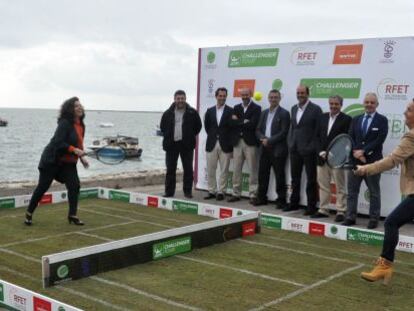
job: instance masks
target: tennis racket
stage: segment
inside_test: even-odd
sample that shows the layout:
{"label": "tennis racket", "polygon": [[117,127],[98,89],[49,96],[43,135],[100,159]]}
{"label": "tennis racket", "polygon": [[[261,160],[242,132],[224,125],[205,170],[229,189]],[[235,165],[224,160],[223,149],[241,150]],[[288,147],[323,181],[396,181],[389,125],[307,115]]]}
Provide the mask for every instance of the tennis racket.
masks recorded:
{"label": "tennis racket", "polygon": [[352,160],[353,141],[350,135],[346,134],[340,134],[332,140],[327,149],[327,154],[326,161],[329,167],[334,168],[354,169],[355,166]]}
{"label": "tennis racket", "polygon": [[86,153],[86,155],[96,159],[101,162],[105,164],[112,165],[118,164],[124,161],[126,157],[126,155],[125,151],[121,147],[115,146],[106,146],[104,147],[91,152]]}

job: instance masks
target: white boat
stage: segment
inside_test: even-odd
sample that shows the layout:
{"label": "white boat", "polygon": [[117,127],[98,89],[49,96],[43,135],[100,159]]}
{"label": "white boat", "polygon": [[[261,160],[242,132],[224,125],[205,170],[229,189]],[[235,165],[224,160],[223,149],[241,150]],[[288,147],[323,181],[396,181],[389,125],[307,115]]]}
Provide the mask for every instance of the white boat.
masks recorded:
{"label": "white boat", "polygon": [[114,127],[114,124],[110,122],[103,122],[98,125],[102,128],[109,128]]}
{"label": "white boat", "polygon": [[93,151],[96,151],[104,147],[111,146],[121,147],[124,150],[126,158],[140,158],[143,152],[142,148],[139,148],[139,142],[138,138],[131,137],[122,135],[118,135],[116,136],[107,136],[100,140],[93,141],[92,145],[87,147]]}

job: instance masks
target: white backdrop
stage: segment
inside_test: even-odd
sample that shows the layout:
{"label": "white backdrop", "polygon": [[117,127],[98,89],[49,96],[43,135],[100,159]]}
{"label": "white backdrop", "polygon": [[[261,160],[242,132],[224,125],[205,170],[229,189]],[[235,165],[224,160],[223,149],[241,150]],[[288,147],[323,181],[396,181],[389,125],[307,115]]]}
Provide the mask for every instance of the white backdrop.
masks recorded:
{"label": "white backdrop", "polygon": [[[246,46],[204,48],[199,50],[198,109],[202,119],[207,109],[215,104],[214,90],[219,87],[226,87],[229,91],[227,104],[231,106],[241,102],[236,91],[245,85],[263,93],[263,98],[259,103],[263,109],[268,108],[267,96],[269,89],[276,88],[282,92],[281,106],[289,110],[296,102],[296,86],[302,82],[310,87],[311,92],[310,99],[321,107],[324,112],[328,111],[328,96],[340,93],[344,98],[343,111],[353,116],[363,112],[361,103],[366,92],[376,92],[379,97],[378,111],[389,119],[389,132],[384,147],[384,156],[394,148],[405,131],[403,112],[409,100],[413,98],[414,72],[414,37],[402,37],[400,38],[384,38],[332,41],[256,45]],[[382,205],[382,216],[386,216],[401,199],[399,188],[399,168],[382,173],[381,183]],[[199,143],[196,152],[196,188],[207,189],[205,141],[206,134],[203,128],[199,136]],[[369,203],[367,189],[363,182],[361,189],[358,208],[360,213],[368,214]],[[273,173],[268,195],[271,200],[276,198]],[[245,166],[244,170],[248,175],[248,170]],[[290,184],[290,175],[287,180]],[[248,186],[245,182],[244,189]]]}

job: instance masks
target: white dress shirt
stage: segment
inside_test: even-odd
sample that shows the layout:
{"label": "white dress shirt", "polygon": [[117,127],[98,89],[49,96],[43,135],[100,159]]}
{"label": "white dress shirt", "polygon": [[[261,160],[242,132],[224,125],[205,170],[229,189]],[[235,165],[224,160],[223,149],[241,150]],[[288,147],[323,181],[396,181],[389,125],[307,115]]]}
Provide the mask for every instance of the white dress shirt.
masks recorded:
{"label": "white dress shirt", "polygon": [[265,136],[268,138],[272,137],[271,136],[271,129],[273,120],[276,113],[279,108],[279,106],[275,108],[274,107],[273,111],[269,109],[269,110],[266,122]]}
{"label": "white dress shirt", "polygon": [[219,125],[220,124],[221,118],[223,114],[224,109],[224,105],[220,107],[216,105],[216,113],[217,125]]}
{"label": "white dress shirt", "polygon": [[302,107],[302,109],[299,104],[297,104],[298,108],[296,116],[296,123],[298,124],[308,105],[309,101],[309,99]]}
{"label": "white dress shirt", "polygon": [[332,116],[333,115],[329,114],[330,117],[329,119],[328,126],[327,134],[328,136],[334,123],[336,119],[339,114],[339,113],[336,114]]}

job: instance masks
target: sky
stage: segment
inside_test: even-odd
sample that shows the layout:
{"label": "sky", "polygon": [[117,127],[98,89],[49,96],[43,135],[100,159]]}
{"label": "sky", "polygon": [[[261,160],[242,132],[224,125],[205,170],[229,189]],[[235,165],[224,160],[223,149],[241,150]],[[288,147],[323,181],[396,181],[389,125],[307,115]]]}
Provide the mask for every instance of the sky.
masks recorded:
{"label": "sky", "polygon": [[174,90],[185,89],[189,104],[196,105],[198,58],[198,48],[205,47],[364,38],[413,36],[414,0],[395,0],[391,1],[371,0],[205,0],[153,0],[149,1],[111,0],[0,0],[0,107],[33,108],[58,108],[65,99],[77,95],[87,109],[150,111],[163,111],[172,103]]}

